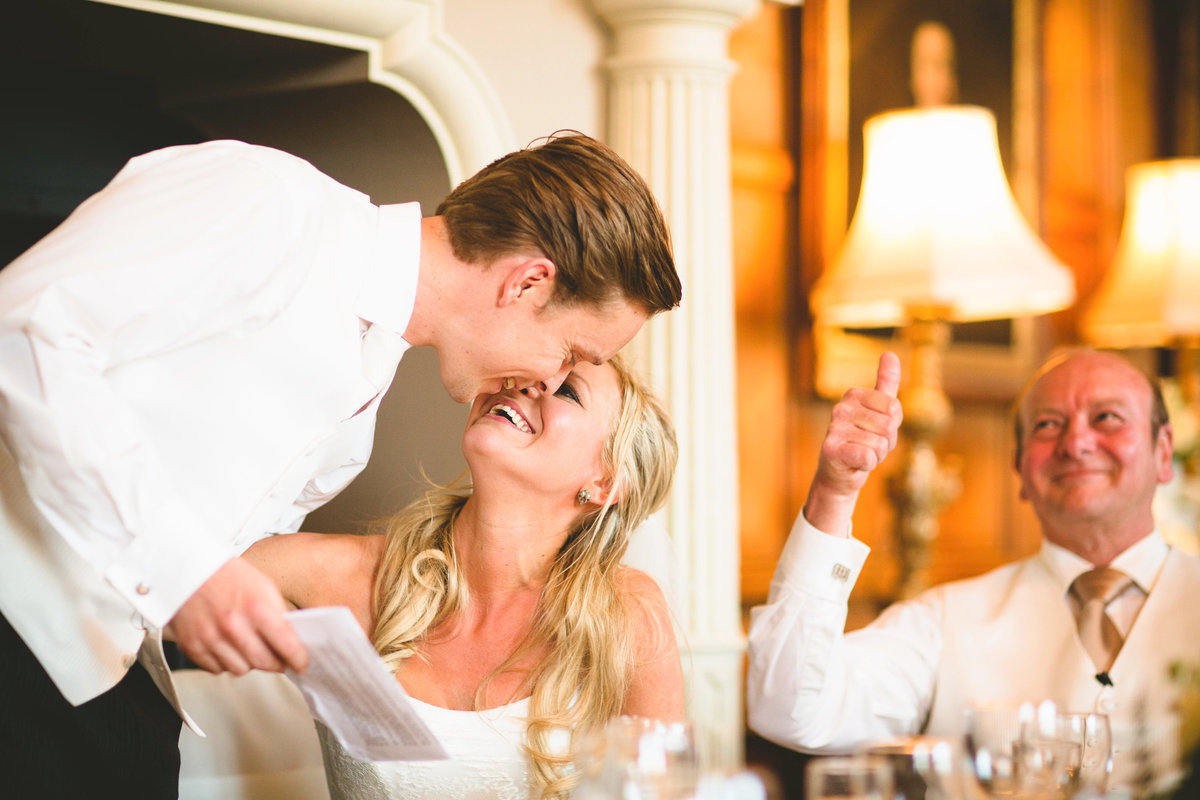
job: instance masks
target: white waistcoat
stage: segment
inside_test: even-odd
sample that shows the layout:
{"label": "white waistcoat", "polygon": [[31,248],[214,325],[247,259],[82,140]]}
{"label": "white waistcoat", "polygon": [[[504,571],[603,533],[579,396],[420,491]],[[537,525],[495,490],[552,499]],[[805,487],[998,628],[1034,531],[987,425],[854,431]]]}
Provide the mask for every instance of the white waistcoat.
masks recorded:
{"label": "white waistcoat", "polygon": [[947,585],[944,590],[943,648],[937,672],[936,692],[925,732],[936,735],[960,736],[967,699],[1051,699],[1066,710],[1095,710],[1111,715],[1115,756],[1113,783],[1128,784],[1142,767],[1149,766],[1160,779],[1178,770],[1178,725],[1172,706],[1177,693],[1169,680],[1169,667],[1175,660],[1199,661],[1200,653],[1200,559],[1172,549],[1110,672],[1112,687],[1103,686],[1074,629],[1076,625],[1060,588],[1042,562],[1035,558],[1021,561],[978,579]]}

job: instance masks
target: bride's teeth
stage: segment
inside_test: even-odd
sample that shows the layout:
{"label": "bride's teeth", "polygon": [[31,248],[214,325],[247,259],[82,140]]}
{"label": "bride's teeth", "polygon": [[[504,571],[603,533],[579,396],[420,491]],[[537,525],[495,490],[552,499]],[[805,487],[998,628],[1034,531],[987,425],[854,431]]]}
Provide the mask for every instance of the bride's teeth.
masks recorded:
{"label": "bride's teeth", "polygon": [[526,433],[532,433],[532,430],[526,421],[516,410],[504,403],[498,403],[491,408],[489,413],[504,417],[520,430]]}

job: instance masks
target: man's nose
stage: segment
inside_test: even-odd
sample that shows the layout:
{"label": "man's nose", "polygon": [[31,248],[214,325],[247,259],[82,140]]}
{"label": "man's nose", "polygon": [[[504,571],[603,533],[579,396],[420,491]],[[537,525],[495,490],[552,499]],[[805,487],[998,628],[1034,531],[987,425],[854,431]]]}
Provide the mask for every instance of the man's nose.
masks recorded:
{"label": "man's nose", "polygon": [[1066,425],[1060,437],[1059,446],[1064,455],[1074,458],[1093,451],[1095,440],[1095,433],[1085,420],[1071,420]]}
{"label": "man's nose", "polygon": [[558,387],[563,385],[563,381],[566,380],[566,375],[571,374],[571,365],[564,363],[563,368],[552,375],[541,383],[542,390],[549,395],[553,395],[553,393],[558,391]]}
{"label": "man's nose", "polygon": [[551,376],[544,379],[525,384],[518,390],[527,395],[531,391],[543,394],[555,394],[573,368],[569,361],[565,361],[558,372]]}
{"label": "man's nose", "polygon": [[551,376],[533,384],[537,389],[546,394],[555,394],[572,369],[570,363],[564,363],[558,372]]}

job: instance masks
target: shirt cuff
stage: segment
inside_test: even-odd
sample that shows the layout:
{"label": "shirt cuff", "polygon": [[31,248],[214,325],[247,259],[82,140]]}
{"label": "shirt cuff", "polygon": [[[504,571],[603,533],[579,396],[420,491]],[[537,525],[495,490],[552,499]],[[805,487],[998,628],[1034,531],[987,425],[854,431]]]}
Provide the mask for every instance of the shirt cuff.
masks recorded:
{"label": "shirt cuff", "polygon": [[162,628],[168,623],[191,595],[224,564],[238,554],[230,544],[214,542],[209,532],[186,525],[193,518],[180,513],[173,522],[169,535],[138,535],[106,571],[105,577],[114,588],[143,618],[149,627]]}
{"label": "shirt cuff", "polygon": [[849,536],[843,537],[827,534],[812,526],[801,513],[797,518],[780,557],[776,578],[786,584],[803,588],[805,592],[838,603],[847,602],[871,548]]}

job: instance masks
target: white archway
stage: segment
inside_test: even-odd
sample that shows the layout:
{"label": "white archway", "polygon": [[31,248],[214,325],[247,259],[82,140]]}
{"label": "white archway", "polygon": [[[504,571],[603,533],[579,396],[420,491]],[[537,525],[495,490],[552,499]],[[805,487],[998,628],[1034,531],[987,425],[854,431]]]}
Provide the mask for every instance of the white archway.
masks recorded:
{"label": "white archway", "polygon": [[442,152],[452,187],[496,158],[515,149],[511,125],[497,95],[473,60],[443,33],[441,0],[191,0],[179,3],[166,0],[92,0],[101,3],[239,29],[333,45],[364,52],[368,58],[368,79],[399,93],[415,107],[428,124]]}

